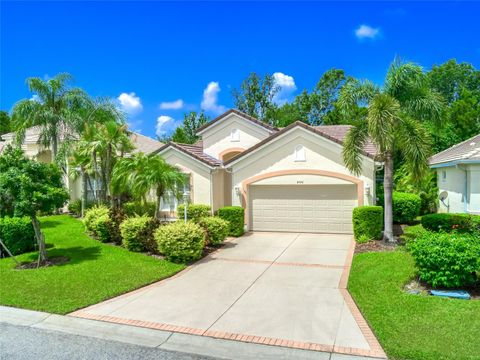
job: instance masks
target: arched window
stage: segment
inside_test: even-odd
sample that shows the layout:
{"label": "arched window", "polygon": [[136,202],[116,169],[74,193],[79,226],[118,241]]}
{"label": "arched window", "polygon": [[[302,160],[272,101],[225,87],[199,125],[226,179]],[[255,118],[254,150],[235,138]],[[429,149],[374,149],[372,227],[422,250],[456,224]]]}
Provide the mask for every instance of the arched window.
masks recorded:
{"label": "arched window", "polygon": [[294,161],[300,162],[302,161],[306,161],[306,158],[305,149],[303,145],[298,145],[295,147],[294,156]]}
{"label": "arched window", "polygon": [[232,142],[236,142],[240,141],[240,133],[238,129],[235,128],[231,130],[231,140]]}

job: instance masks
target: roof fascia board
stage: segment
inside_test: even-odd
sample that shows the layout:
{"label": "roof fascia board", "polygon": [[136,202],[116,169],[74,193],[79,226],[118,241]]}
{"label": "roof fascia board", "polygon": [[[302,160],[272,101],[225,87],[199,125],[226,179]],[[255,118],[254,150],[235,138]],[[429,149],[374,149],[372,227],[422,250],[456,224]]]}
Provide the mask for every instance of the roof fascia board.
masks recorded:
{"label": "roof fascia board", "polygon": [[208,126],[201,130],[196,133],[197,135],[201,135],[205,133],[207,131],[213,128],[222,123],[233,116],[235,116],[239,117],[248,123],[253,125],[259,128],[268,133],[272,133],[276,131],[270,130],[252,121],[251,121],[240,114],[233,112],[231,112],[224,117],[220,119],[214,123],[210,126]]}
{"label": "roof fascia board", "polygon": [[190,159],[192,159],[206,167],[210,169],[214,169],[218,167],[214,167],[198,159],[187,152],[179,149],[171,144],[168,144],[155,153],[158,155],[160,155],[166,151],[172,149],[181,154],[184,155]]}
{"label": "roof fascia board", "polygon": [[430,167],[431,168],[433,169],[447,167],[452,167],[461,164],[480,164],[480,160],[454,160],[456,161],[452,161],[443,163],[431,164]]}

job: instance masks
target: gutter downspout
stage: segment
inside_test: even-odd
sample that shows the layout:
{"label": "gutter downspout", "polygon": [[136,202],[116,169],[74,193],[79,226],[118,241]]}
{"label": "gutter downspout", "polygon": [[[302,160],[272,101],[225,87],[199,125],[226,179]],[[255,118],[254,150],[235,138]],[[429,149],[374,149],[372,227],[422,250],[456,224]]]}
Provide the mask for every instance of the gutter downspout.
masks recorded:
{"label": "gutter downspout", "polygon": [[466,213],[470,212],[468,210],[468,201],[467,203],[468,197],[468,169],[457,164],[456,166],[459,170],[463,170],[465,174],[464,191],[464,212]]}

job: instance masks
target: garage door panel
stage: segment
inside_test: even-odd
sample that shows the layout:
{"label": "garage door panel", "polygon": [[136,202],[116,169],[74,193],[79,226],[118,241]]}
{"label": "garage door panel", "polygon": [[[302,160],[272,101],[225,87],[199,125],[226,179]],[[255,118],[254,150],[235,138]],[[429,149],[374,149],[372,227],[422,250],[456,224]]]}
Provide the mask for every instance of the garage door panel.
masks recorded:
{"label": "garage door panel", "polygon": [[318,185],[312,186],[306,185],[296,186],[268,185],[250,186],[249,191],[251,229],[259,231],[280,231],[313,232],[352,233],[351,217],[353,208],[357,205],[357,194],[356,185]]}

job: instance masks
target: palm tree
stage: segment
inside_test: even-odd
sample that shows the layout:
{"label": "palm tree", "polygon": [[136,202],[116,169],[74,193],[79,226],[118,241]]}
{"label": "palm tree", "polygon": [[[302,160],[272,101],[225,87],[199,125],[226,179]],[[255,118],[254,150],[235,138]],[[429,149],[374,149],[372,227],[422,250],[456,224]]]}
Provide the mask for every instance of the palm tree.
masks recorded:
{"label": "palm tree", "polygon": [[47,147],[51,146],[53,158],[57,157],[59,144],[60,140],[64,140],[75,136],[82,126],[82,120],[79,113],[89,102],[89,98],[83,90],[76,88],[72,88],[68,85],[72,79],[72,75],[65,73],[60,73],[53,78],[46,80],[36,77],[27,79],[27,83],[30,91],[34,93],[34,98],[21,100],[15,104],[12,113],[12,122],[17,135],[17,142],[22,143],[27,129],[33,126],[40,126],[41,130],[40,137],[40,141],[43,146]]}
{"label": "palm tree", "polygon": [[104,123],[99,123],[87,124],[82,136],[78,142],[76,150],[77,157],[80,161],[79,165],[92,170],[91,171],[96,184],[101,184],[101,197],[104,202],[108,199],[114,204],[114,200],[110,190],[110,185],[114,166],[117,159],[134,149],[129,138],[126,124],[119,124],[117,121],[111,120]]}
{"label": "palm tree", "polygon": [[149,191],[154,190],[156,198],[156,207],[155,218],[159,218],[159,212],[162,199],[167,192],[171,192],[177,194],[181,186],[185,183],[186,179],[185,175],[175,166],[168,164],[164,159],[159,156],[154,154],[146,155],[142,153],[138,153],[132,156],[118,160],[113,172],[113,187],[116,191],[129,190],[138,199],[145,201]]}
{"label": "palm tree", "polygon": [[428,133],[420,122],[427,119],[439,121],[443,110],[443,102],[440,96],[429,88],[426,77],[421,67],[412,63],[404,63],[396,59],[390,66],[383,86],[379,87],[368,81],[351,80],[345,84],[340,93],[338,102],[345,116],[361,107],[366,106],[365,118],[357,122],[348,133],[344,143],[343,156],[346,167],[353,173],[359,175],[362,169],[362,149],[369,139],[376,145],[378,153],[378,159],[384,163],[384,218],[385,222],[384,235],[384,241],[394,242],[393,231],[393,214],[392,199],[393,187],[394,155],[400,155],[404,160],[407,167],[415,180],[420,178],[428,168],[427,161],[431,147]]}

